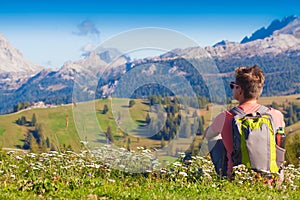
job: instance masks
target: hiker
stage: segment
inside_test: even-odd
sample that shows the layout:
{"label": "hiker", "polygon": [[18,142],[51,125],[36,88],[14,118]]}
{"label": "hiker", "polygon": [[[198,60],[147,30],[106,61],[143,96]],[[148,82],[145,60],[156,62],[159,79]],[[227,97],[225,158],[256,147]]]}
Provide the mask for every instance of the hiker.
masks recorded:
{"label": "hiker", "polygon": [[[253,115],[259,114],[258,111],[262,113],[263,108],[265,108],[265,112],[269,114],[273,119],[275,132],[279,127],[285,128],[285,124],[283,118],[283,114],[278,110],[271,108],[262,107],[257,102],[258,98],[261,94],[263,89],[265,77],[263,72],[256,64],[252,67],[240,67],[235,70],[235,81],[230,84],[233,94],[233,98],[237,100],[239,104],[236,108],[222,112],[215,118],[210,126],[206,129],[204,134],[208,141],[209,148],[211,157],[214,164],[216,172],[220,175],[230,177],[234,165],[236,165],[233,157],[241,155],[233,155],[233,148],[234,144],[233,139],[233,126],[232,124],[236,114],[243,113],[247,114],[254,113]],[[282,157],[280,162],[283,163],[284,157],[284,152]],[[265,148],[257,146],[257,150]],[[255,145],[255,143],[251,145]]]}

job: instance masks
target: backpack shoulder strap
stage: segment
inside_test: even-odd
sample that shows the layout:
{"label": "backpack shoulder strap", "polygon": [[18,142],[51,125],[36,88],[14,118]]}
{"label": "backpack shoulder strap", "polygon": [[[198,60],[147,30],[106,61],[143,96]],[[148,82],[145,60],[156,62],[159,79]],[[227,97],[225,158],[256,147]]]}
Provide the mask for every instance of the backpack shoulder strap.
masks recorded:
{"label": "backpack shoulder strap", "polygon": [[257,110],[257,114],[258,112],[261,116],[262,115],[268,112],[269,110],[269,108],[265,106],[261,105],[261,107]]}
{"label": "backpack shoulder strap", "polygon": [[235,107],[230,110],[230,111],[235,117],[237,115],[243,117],[241,116],[246,116],[247,114],[241,109],[237,107]]}
{"label": "backpack shoulder strap", "polygon": [[[241,109],[237,107],[235,107],[230,110],[230,111],[233,115],[234,113],[234,116],[238,115],[241,116],[245,116],[248,114],[246,113]],[[261,105],[261,107],[255,112],[257,113],[261,115],[262,115],[268,112],[269,110],[269,108],[265,106]]]}

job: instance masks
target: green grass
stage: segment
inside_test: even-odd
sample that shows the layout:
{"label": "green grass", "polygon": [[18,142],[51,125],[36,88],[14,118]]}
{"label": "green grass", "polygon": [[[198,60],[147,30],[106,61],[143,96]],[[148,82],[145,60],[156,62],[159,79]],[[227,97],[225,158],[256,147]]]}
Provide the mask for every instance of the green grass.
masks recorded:
{"label": "green grass", "polygon": [[[144,146],[154,148],[160,148],[162,141],[148,139],[147,137],[143,137],[138,133],[139,126],[144,125],[144,121],[149,110],[149,106],[146,100],[135,100],[135,104],[132,108],[128,108],[129,99],[112,99],[103,99],[93,101],[92,105],[96,112],[96,126],[93,122],[95,115],[91,115],[85,107],[91,103],[77,103],[77,107],[81,108],[81,115],[77,122],[77,128],[74,121],[73,110],[71,105],[60,106],[56,108],[35,109],[27,110],[12,114],[0,116],[0,141],[2,141],[2,146],[8,148],[17,148],[23,146],[27,132],[33,129],[32,127],[20,126],[14,122],[23,115],[30,121],[34,112],[37,118],[37,122],[42,124],[45,134],[55,146],[60,147],[64,144],[67,146],[70,145],[76,151],[80,150],[81,146],[80,141],[85,140],[91,141],[90,146],[98,146],[100,141],[105,140],[105,133],[109,125],[115,137],[115,144],[119,146],[125,147],[129,138],[131,142],[130,148],[135,149],[139,146]],[[259,102],[265,105],[269,105],[274,101],[281,105],[287,101],[300,103],[300,95],[292,95],[290,96],[266,97],[259,98]],[[219,105],[210,105],[209,110],[203,109],[199,110],[197,114],[204,115],[205,121],[204,129],[208,126],[214,118],[216,114],[227,108]],[[286,132],[293,130],[297,130],[295,134],[299,134],[300,130],[300,123],[298,123],[286,128]],[[102,109],[106,103],[109,108],[108,113],[102,115]],[[183,140],[182,144],[178,143],[176,147],[184,151],[186,146]],[[201,143],[201,137],[196,137],[196,143]],[[195,111],[190,108],[190,116]],[[112,111],[111,107],[112,102],[114,106]],[[68,127],[65,125],[68,119]]]}
{"label": "green grass", "polygon": [[[78,151],[81,147],[80,140],[84,140],[87,138],[90,142],[99,139],[99,131],[93,135],[95,124],[89,122],[92,116],[89,112],[85,113],[85,110],[82,110],[81,120],[78,124],[84,124],[84,128],[76,127],[71,104],[54,108],[41,108],[21,111],[20,113],[16,113],[0,116],[0,139],[4,148],[17,148],[23,146],[27,132],[34,129],[33,127],[21,126],[15,123],[18,118],[24,115],[29,122],[31,119],[34,112],[36,114],[37,122],[43,126],[43,134],[50,139],[51,143],[55,143],[55,146],[70,145],[74,150]],[[108,126],[110,126],[113,132],[115,137],[121,137],[120,142],[117,144],[122,146],[124,141],[121,140],[124,135],[124,133],[122,129],[129,130],[129,135],[132,135],[134,142],[134,131],[141,123],[145,118],[147,113],[148,107],[142,100],[135,100],[136,104],[132,108],[128,109],[128,100],[124,99],[119,99],[117,105],[120,105],[122,109],[121,113],[129,110],[131,120],[122,119],[123,123],[120,129],[115,120],[116,114],[114,116],[111,108],[108,113],[104,114],[101,112],[105,104],[107,104],[110,109],[111,106],[111,99],[94,100],[94,105],[96,113],[97,123],[100,127],[102,133],[106,132]],[[139,145],[149,144],[150,139],[141,139],[141,144]],[[77,107],[81,106],[84,109],[85,103],[77,104]],[[65,125],[68,120],[68,127]],[[139,146],[138,144],[133,146]]]}
{"label": "green grass", "polygon": [[4,127],[0,127],[0,136],[2,136],[5,131],[5,128]]}
{"label": "green grass", "polygon": [[[0,151],[0,199],[298,199],[300,193],[299,189],[300,179],[300,168],[286,167],[286,178],[281,186],[270,188],[261,179],[257,177],[249,171],[240,171],[240,175],[236,175],[234,180],[221,179],[217,177],[210,161],[204,158],[195,158],[189,166],[184,166],[180,161],[175,165],[169,165],[163,168],[164,172],[158,170],[145,173],[128,173],[111,168],[109,168],[98,159],[86,153],[76,154],[70,152],[62,154],[32,154],[8,153]],[[203,169],[205,173],[200,172]],[[180,175],[184,173],[187,175]]]}
{"label": "green grass", "polygon": [[[22,126],[15,123],[16,120],[22,116],[25,116],[28,121],[30,121],[32,117],[33,113],[35,113],[37,118],[37,122],[43,126],[43,133],[45,137],[49,137],[50,141],[58,146],[63,144],[70,145],[76,150],[79,150],[80,147],[79,140],[75,127],[72,116],[71,106],[63,106],[55,108],[33,109],[14,114],[0,116],[0,127],[6,130],[0,136],[3,142],[3,147],[10,148],[15,148],[23,145],[27,132],[34,129],[34,127]],[[69,117],[69,125],[70,126],[66,127],[66,118],[67,114]]]}
{"label": "green grass", "polygon": [[258,101],[260,103],[264,105],[268,105],[272,104],[273,101],[277,103],[278,104],[282,104],[287,102],[285,101],[294,102],[300,104],[300,94],[296,94],[296,95],[285,96],[281,96],[265,97],[260,97]]}

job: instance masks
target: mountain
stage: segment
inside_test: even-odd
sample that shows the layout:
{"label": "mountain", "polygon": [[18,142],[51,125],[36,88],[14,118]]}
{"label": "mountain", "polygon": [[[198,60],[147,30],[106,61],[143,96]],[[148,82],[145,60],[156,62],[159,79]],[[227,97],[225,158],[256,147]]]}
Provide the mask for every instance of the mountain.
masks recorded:
{"label": "mountain", "polygon": [[262,39],[266,38],[270,36],[276,31],[282,29],[296,20],[299,25],[299,18],[295,16],[290,16],[286,17],[280,21],[279,19],[273,21],[267,28],[263,27],[253,33],[249,39],[247,36],[241,41],[242,44],[245,43],[253,41],[258,39]]}
{"label": "mountain", "polygon": [[[203,48],[199,47],[191,47],[184,49],[175,49],[156,57],[133,60],[123,54],[116,49],[108,49],[98,48],[90,52],[82,59],[75,62],[68,61],[59,69],[45,69],[35,72],[39,67],[28,62],[23,58],[21,53],[14,48],[1,36],[1,45],[0,56],[5,62],[7,66],[11,63],[19,63],[20,68],[11,66],[12,72],[8,72],[9,67],[0,67],[7,71],[0,75],[0,113],[11,112],[18,102],[31,101],[29,102],[40,101],[57,104],[103,97],[123,93],[117,88],[124,88],[131,91],[131,97],[142,97],[150,94],[172,94],[172,87],[178,89],[177,93],[183,92],[187,89],[181,85],[180,78],[184,77],[190,84],[196,94],[208,97],[210,93],[202,76],[196,69],[208,72],[213,69],[208,66],[216,65],[218,72],[217,76],[222,76],[228,96],[232,96],[228,83],[234,79],[234,68],[241,66],[250,66],[257,64],[263,69],[266,75],[266,81],[263,95],[268,96],[300,93],[300,17],[291,16],[280,20],[275,20],[263,31],[255,31],[248,41],[239,43],[224,40],[212,46]],[[170,80],[170,87],[157,84],[153,84],[153,76],[163,84]],[[31,71],[30,75],[20,76],[17,71]],[[208,83],[219,89],[214,83]],[[7,50],[3,50],[5,45]]]}
{"label": "mountain", "polygon": [[225,41],[222,41],[216,44],[212,47],[207,47],[205,48],[212,56],[217,57],[246,57],[263,56],[267,55],[274,56],[284,53],[296,51],[300,50],[300,18],[295,16],[286,17],[282,21],[275,20],[266,28],[262,28],[254,32],[250,38],[246,37],[243,39],[241,43]]}
{"label": "mountain", "polygon": [[25,73],[36,72],[42,69],[41,68],[41,67],[34,64],[24,58],[21,52],[12,46],[5,37],[1,34],[0,35],[0,73],[10,72],[18,73],[20,72]]}
{"label": "mountain", "polygon": [[16,89],[26,82],[29,78],[38,72],[43,68],[37,65],[36,65],[24,58],[22,54],[18,49],[14,48],[2,34],[0,34],[0,92],[4,90],[7,91],[15,90]]}

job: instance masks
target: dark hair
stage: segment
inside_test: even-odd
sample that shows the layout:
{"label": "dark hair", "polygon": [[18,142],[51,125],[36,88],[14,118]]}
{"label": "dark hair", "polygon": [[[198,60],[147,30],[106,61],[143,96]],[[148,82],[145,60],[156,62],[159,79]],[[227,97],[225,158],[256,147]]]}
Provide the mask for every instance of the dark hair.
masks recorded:
{"label": "dark hair", "polygon": [[244,93],[244,98],[247,99],[257,98],[261,95],[264,84],[265,77],[263,72],[259,67],[258,65],[254,65],[253,67],[247,67],[243,66],[236,69],[235,72],[236,80],[236,84],[240,86],[243,89]]}

